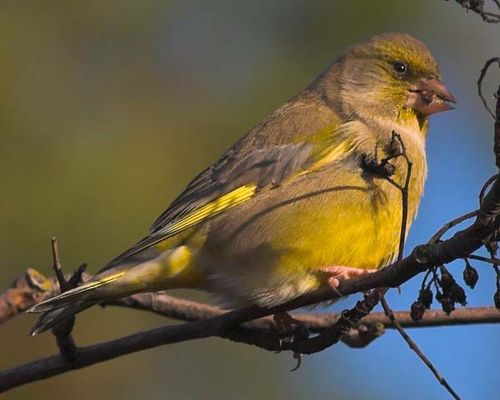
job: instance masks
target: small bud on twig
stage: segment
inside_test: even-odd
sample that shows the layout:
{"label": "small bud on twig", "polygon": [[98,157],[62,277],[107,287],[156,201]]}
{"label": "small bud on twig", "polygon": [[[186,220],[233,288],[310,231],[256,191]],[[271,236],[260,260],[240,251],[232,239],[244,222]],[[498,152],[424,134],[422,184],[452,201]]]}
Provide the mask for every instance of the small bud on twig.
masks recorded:
{"label": "small bud on twig", "polygon": [[475,287],[478,281],[479,277],[477,270],[466,260],[466,265],[463,272],[463,279],[466,285],[472,289]]}

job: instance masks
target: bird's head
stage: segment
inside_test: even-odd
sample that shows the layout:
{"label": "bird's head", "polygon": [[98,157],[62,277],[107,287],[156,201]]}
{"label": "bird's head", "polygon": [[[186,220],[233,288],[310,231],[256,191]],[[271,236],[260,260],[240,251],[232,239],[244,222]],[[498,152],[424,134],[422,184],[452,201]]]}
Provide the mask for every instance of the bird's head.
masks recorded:
{"label": "bird's head", "polygon": [[428,116],[435,113],[453,109],[451,104],[455,103],[455,99],[442,82],[437,63],[427,47],[418,40],[407,34],[391,33],[373,36],[369,41],[353,46],[344,53],[324,76],[329,82],[328,75],[332,73],[330,85],[340,106],[346,115],[356,114],[364,116],[376,115],[380,117],[398,119],[403,123],[405,118],[417,120],[422,127]]}

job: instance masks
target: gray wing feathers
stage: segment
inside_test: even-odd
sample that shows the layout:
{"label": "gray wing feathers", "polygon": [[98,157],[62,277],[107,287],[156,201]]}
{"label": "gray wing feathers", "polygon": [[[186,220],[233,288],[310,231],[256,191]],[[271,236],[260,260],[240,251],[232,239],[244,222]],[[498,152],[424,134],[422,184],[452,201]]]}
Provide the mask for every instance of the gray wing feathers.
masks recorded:
{"label": "gray wing feathers", "polygon": [[153,224],[150,230],[153,233],[162,229],[170,223],[187,214],[191,211],[243,185],[250,183],[256,184],[259,189],[270,184],[279,185],[288,177],[300,168],[305,166],[312,150],[312,145],[303,142],[298,144],[286,144],[264,149],[259,149],[243,154],[231,150],[218,162],[197,176],[171,205]]}

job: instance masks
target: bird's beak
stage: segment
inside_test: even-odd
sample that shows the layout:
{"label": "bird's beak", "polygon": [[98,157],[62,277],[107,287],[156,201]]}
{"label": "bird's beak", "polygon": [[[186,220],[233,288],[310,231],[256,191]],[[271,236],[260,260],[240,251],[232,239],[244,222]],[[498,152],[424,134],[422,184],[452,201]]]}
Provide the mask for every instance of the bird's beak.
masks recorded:
{"label": "bird's beak", "polygon": [[428,116],[435,113],[451,110],[455,108],[451,105],[457,102],[454,97],[439,79],[435,78],[423,78],[419,80],[410,88],[406,104],[406,106],[412,108],[420,114],[424,116]]}

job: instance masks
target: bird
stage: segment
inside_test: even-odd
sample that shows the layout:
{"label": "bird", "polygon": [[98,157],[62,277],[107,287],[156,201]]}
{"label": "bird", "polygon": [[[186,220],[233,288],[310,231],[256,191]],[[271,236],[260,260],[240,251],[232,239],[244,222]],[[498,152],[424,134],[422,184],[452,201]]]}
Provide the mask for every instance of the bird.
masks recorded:
{"label": "bird", "polygon": [[[225,152],[220,159],[196,176],[153,224],[148,235],[104,266],[98,273],[74,288],[34,305],[29,312],[42,313],[32,331],[33,335],[43,332],[90,306],[136,293],[162,291],[177,288],[201,289],[214,294],[224,306],[235,307],[257,306],[272,307],[322,287],[337,288],[340,282],[388,266],[397,256],[402,220],[401,194],[394,182],[402,184],[408,171],[404,159],[394,156],[394,133],[398,135],[412,168],[408,183],[408,221],[404,236],[417,213],[427,174],[425,143],[431,115],[452,109],[456,100],[443,83],[438,65],[430,51],[421,41],[406,33],[381,33],[345,50],[303,90],[266,117]],[[390,180],[374,167],[384,162],[392,167]]]}

